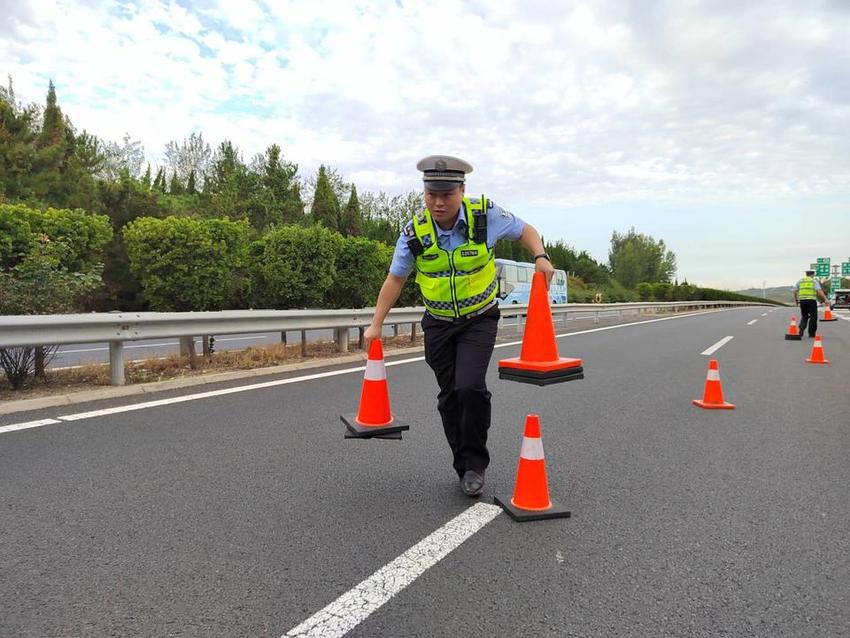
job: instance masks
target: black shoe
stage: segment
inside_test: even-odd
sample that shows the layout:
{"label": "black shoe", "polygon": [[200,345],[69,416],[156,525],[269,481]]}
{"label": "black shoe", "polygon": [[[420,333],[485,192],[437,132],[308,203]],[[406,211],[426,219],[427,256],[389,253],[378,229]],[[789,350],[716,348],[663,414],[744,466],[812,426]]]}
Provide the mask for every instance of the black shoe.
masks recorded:
{"label": "black shoe", "polygon": [[482,493],[484,484],[484,472],[479,473],[472,470],[467,470],[464,474],[460,481],[461,490],[468,496],[477,496]]}

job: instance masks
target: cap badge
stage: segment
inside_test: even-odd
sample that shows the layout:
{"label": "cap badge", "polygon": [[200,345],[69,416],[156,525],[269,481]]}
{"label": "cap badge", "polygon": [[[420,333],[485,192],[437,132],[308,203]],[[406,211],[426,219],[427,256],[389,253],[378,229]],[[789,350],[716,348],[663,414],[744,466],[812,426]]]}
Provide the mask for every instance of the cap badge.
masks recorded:
{"label": "cap badge", "polygon": [[435,162],[435,166],[436,170],[442,171],[446,170],[447,165],[445,161],[443,160],[438,160]]}

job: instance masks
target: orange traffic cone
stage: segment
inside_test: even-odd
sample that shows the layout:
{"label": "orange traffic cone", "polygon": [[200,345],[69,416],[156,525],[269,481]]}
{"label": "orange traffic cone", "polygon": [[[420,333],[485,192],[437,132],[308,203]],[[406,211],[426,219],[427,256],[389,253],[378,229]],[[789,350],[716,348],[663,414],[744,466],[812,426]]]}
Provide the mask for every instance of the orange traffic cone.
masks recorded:
{"label": "orange traffic cone", "polygon": [[796,322],[796,317],[792,317],[790,323],[787,333],[785,335],[785,340],[801,340],[802,338],[798,331],[797,323]]}
{"label": "orange traffic cone", "polygon": [[371,342],[363,383],[358,413],[340,416],[347,427],[346,438],[370,438],[374,437],[399,439],[403,430],[409,430],[409,426],[399,421],[392,416],[391,412],[385,366],[383,357],[381,339],[376,339]]}
{"label": "orange traffic cone", "polygon": [[706,409],[734,409],[735,405],[724,401],[720,379],[718,361],[712,358],[709,363],[704,390],[704,395],[703,399],[693,399],[692,402],[699,407]]}
{"label": "orange traffic cone", "polygon": [[499,378],[542,386],[584,378],[582,363],[582,359],[559,357],[545,280],[543,273],[537,271],[533,277],[526,323],[520,357],[499,360]]}
{"label": "orange traffic cone", "polygon": [[570,517],[571,513],[567,510],[552,503],[549,496],[539,417],[533,414],[527,416],[524,434],[517,471],[513,498],[496,496],[493,501],[502,507],[510,517],[519,522],[564,517]]}
{"label": "orange traffic cone", "polygon": [[813,344],[812,350],[809,358],[806,359],[806,362],[816,364],[830,364],[829,360],[825,359],[821,337],[817,335]]}
{"label": "orange traffic cone", "polygon": [[827,305],[824,309],[824,315],[821,321],[828,322],[837,321],[837,318],[832,315],[831,308]]}

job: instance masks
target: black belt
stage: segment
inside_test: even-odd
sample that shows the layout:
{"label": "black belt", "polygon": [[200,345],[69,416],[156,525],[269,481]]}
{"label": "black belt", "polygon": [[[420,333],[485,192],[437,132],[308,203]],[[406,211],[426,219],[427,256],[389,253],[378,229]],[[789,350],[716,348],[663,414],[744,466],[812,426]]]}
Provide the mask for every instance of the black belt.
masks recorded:
{"label": "black belt", "polygon": [[449,317],[434,315],[426,310],[426,314],[430,317],[441,321],[452,322],[463,322],[477,317],[491,310],[495,307],[498,307],[498,303],[495,300],[483,308],[468,314],[457,317]]}

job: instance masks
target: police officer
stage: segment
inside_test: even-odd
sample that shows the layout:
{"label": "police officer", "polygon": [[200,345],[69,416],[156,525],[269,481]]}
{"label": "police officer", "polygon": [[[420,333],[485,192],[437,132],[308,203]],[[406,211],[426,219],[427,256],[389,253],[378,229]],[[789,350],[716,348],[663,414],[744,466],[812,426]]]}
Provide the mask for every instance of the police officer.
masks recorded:
{"label": "police officer", "polygon": [[795,303],[799,303],[801,314],[801,320],[799,326],[799,334],[802,336],[808,326],[808,337],[815,338],[817,327],[817,298],[820,297],[825,304],[827,300],[819,282],[813,276],[815,271],[811,269],[807,269],[804,277],[797,282],[794,288],[794,293]]}
{"label": "police officer", "polygon": [[407,277],[415,269],[426,312],[422,320],[426,361],[433,371],[439,386],[438,407],[462,491],[471,497],[482,493],[489,454],[486,445],[491,416],[491,395],[486,386],[485,376],[494,347],[500,313],[496,300],[498,291],[494,247],[499,238],[515,239],[534,256],[535,270],[545,273],[547,284],[555,272],[538,233],[533,227],[486,198],[466,197],[465,176],[473,167],[463,159],[436,154],[418,161],[417,169],[422,171],[426,209],[414,215],[404,228],[397,242],[389,272],[378,296],[373,322],[364,334],[366,342],[381,337],[384,318],[398,298]]}

